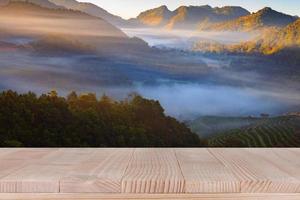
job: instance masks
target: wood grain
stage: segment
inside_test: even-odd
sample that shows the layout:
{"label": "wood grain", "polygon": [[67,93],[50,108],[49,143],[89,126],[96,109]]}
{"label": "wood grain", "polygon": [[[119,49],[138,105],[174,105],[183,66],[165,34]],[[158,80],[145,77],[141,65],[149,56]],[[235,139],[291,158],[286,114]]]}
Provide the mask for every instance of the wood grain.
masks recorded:
{"label": "wood grain", "polygon": [[[37,197],[46,198],[42,193],[52,193],[63,200],[68,192],[73,199],[81,197],[84,199],[89,197],[94,198],[104,197],[108,199],[137,199],[141,197],[147,199],[185,199],[191,198],[200,199],[205,197],[212,199],[217,199],[222,197],[229,199],[263,199],[263,196],[278,199],[277,194],[284,199],[289,197],[299,199],[300,191],[300,149],[168,149],[138,149],[94,149],[90,148],[82,149],[55,149],[0,149],[0,197],[18,197],[17,193],[37,193]],[[28,199],[31,195],[35,198],[34,194],[27,194]],[[283,192],[287,195],[280,196]]]}
{"label": "wood grain", "polygon": [[260,157],[266,160],[270,163],[275,166],[282,171],[297,179],[296,184],[297,182],[299,186],[297,191],[295,192],[300,192],[300,158],[298,155],[291,151],[287,149],[275,149],[277,150],[271,149],[250,149],[252,150],[247,150],[253,153],[258,157]]}
{"label": "wood grain", "polygon": [[54,150],[46,149],[1,149],[0,152],[0,192],[16,192],[18,191],[17,186],[17,178],[7,179],[7,175],[22,169],[26,167],[27,165],[32,164],[39,161],[39,160]]}
{"label": "wood grain", "polygon": [[[28,193],[56,193],[60,192],[59,189],[59,184],[60,178],[67,175],[70,168],[70,165],[40,165],[32,164],[34,165],[29,165],[14,172],[9,174],[8,176],[2,178],[1,181],[2,185],[9,185],[11,189],[7,192]],[[14,191],[11,190],[12,186],[16,190]]]}
{"label": "wood grain", "polygon": [[96,149],[86,148],[82,149],[78,148],[71,148],[67,149],[54,149],[48,150],[48,153],[40,159],[39,158],[39,163],[42,164],[62,165],[76,165],[84,161],[89,158],[89,157],[95,150]]}
{"label": "wood grain", "polygon": [[300,200],[300,194],[271,194],[267,193],[255,194],[227,193],[223,194],[100,194],[96,193],[66,194],[61,193],[59,194],[19,194],[13,193],[15,194],[0,194],[0,199],[3,200]]}
{"label": "wood grain", "polygon": [[[212,149],[208,150],[215,155],[218,159],[224,163],[227,168],[232,170],[233,173],[237,176],[241,183],[241,192],[246,193],[290,193],[299,192],[299,180],[279,168],[267,159],[266,159],[261,156],[257,155],[257,151],[254,149]],[[260,154],[266,153],[263,149]]]}
{"label": "wood grain", "polygon": [[229,193],[240,192],[240,185],[238,180],[233,173],[233,172],[226,168],[224,164],[217,159],[206,149],[176,149],[176,155],[180,166],[185,180],[186,192],[189,193],[214,193],[218,192],[225,193]]}
{"label": "wood grain", "polygon": [[127,167],[132,156],[133,149],[107,149],[105,150],[99,150],[95,152],[86,160],[75,166],[71,171],[68,177],[65,178],[60,181],[60,191],[64,193],[96,192],[103,193],[121,193],[121,181]]}
{"label": "wood grain", "polygon": [[133,154],[133,156],[129,165],[122,180],[122,192],[125,193],[184,193],[184,180],[177,160],[173,149],[136,149]]}

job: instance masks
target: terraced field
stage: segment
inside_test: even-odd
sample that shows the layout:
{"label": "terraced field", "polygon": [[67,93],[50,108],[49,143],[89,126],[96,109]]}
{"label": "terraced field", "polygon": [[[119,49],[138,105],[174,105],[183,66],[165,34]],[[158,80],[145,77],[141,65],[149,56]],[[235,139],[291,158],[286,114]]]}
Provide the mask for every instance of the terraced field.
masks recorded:
{"label": "terraced field", "polygon": [[208,139],[208,145],[211,147],[300,147],[300,117],[294,116],[280,116],[282,117],[267,118],[259,120],[254,124],[240,128],[227,131],[218,134],[209,138]]}

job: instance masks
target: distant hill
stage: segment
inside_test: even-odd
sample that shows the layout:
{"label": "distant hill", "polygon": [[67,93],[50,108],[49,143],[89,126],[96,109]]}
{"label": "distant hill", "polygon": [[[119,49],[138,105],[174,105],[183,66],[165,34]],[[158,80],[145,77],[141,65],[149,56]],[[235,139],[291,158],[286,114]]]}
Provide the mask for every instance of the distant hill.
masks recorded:
{"label": "distant hill", "polygon": [[208,138],[208,146],[213,147],[300,147],[300,116],[279,116],[281,117],[267,118],[262,119],[251,125],[240,128],[230,130],[222,132],[220,132],[212,137]]}
{"label": "distant hill", "polygon": [[229,117],[207,116],[201,117],[186,124],[192,129],[191,130],[196,133],[202,138],[206,139],[209,147],[300,147],[300,116],[294,114],[275,117],[263,117],[259,118],[253,117]]}
{"label": "distant hill", "polygon": [[[299,52],[300,46],[300,19],[298,19],[298,20],[281,29],[274,29],[267,31],[255,40],[232,46],[229,50],[233,52],[237,52],[258,53],[262,53],[267,55],[279,53],[284,53],[284,51],[289,51],[293,50]],[[300,57],[299,55],[298,58]]]}
{"label": "distant hill", "polygon": [[190,127],[192,131],[196,133],[200,136],[203,137],[207,137],[218,134],[218,133],[226,131],[243,127],[248,126],[255,123],[260,120],[260,118],[246,117],[232,117],[212,116],[203,116],[189,122],[187,122],[188,126]]}
{"label": "distant hill", "polygon": [[10,3],[11,2],[17,2],[17,1],[21,2],[25,2],[32,3],[38,5],[42,7],[53,9],[58,9],[63,8],[63,7],[50,2],[49,0],[0,0],[0,6],[4,6]]}
{"label": "distant hill", "polygon": [[141,13],[135,20],[144,25],[154,27],[164,27],[170,29],[189,29],[196,30],[196,28],[204,24],[211,23],[222,22],[234,19],[243,16],[250,14],[247,10],[240,7],[230,6],[219,8],[213,8],[207,5],[203,6],[182,6],[171,12],[166,6],[161,6]]}
{"label": "distant hill", "polygon": [[[69,10],[65,9],[49,9],[38,5],[33,3],[25,2],[13,1],[5,6],[0,7],[0,16],[4,22],[10,19],[16,19],[14,20],[10,20],[8,25],[7,25],[7,29],[18,31],[22,34],[28,32],[35,34],[54,33],[58,34],[63,32],[75,35],[78,34],[88,35],[92,34],[96,36],[117,37],[122,37],[126,38],[127,36],[119,29],[110,24],[101,18],[93,17],[89,15],[82,12]],[[34,23],[35,27],[33,29],[31,23]],[[3,27],[4,31],[6,28]],[[69,22],[74,22],[74,24]]]}
{"label": "distant hill", "polygon": [[165,26],[174,14],[174,13],[167,8],[168,7],[164,5],[157,8],[151,9],[141,13],[138,15],[137,20],[144,25],[151,26]]}
{"label": "distant hill", "polygon": [[213,8],[207,5],[205,6],[182,6],[175,10],[176,15],[173,16],[167,25],[168,30],[169,29],[195,29],[203,23],[222,22],[240,17],[249,14],[249,12],[243,8],[239,7],[228,6],[220,8]]}
{"label": "distant hill", "polygon": [[73,0],[48,0],[51,2],[59,6],[62,6],[66,8],[76,10],[81,11],[90,15],[94,16],[99,17],[116,26],[121,26],[127,23],[127,21],[118,16],[112,14],[100,7],[91,3],[77,2],[79,1]]}
{"label": "distant hill", "polygon": [[248,53],[252,54],[255,53],[269,55],[277,54],[278,55],[287,55],[291,58],[300,60],[300,54],[299,56],[300,48],[300,19],[299,19],[283,28],[270,28],[263,31],[261,33],[258,37],[250,41],[239,43],[241,44],[227,45],[212,41],[200,41],[196,43],[193,48],[196,51],[211,52],[224,53],[228,52],[233,53]]}
{"label": "distant hill", "polygon": [[[87,46],[89,51],[94,48],[97,52],[104,53],[115,53],[135,51],[139,51],[143,48],[147,49],[147,44],[143,41],[135,38],[131,39],[119,29],[106,21],[98,17],[91,16],[83,12],[66,9],[50,9],[31,3],[17,1],[19,2],[11,2],[4,6],[0,7],[0,29],[4,31],[6,38],[13,37],[27,37],[36,38],[37,42],[30,43],[36,47],[43,48],[44,51],[51,47],[53,52],[53,47],[60,48],[65,50],[78,47],[80,49],[85,49]],[[53,38],[59,39],[56,42]],[[69,37],[69,41],[65,39]],[[49,42],[53,44],[51,46]],[[78,51],[75,48],[74,51]]]}
{"label": "distant hill", "polygon": [[26,2],[35,4],[45,8],[54,9],[71,9],[76,11],[80,11],[88,14],[92,16],[99,17],[116,26],[123,26],[127,24],[128,22],[120,17],[112,14],[102,8],[98,7],[98,6],[91,3],[79,2],[75,0],[0,0],[0,6],[4,6],[8,4],[10,3],[8,2]]}
{"label": "distant hill", "polygon": [[272,27],[276,27],[281,28],[286,26],[291,23],[292,23],[297,20],[297,17],[278,12],[268,7],[262,9],[255,13],[245,16],[240,17],[227,22],[218,23],[214,24],[211,24],[205,27],[206,30],[219,31],[253,31],[266,28]]}

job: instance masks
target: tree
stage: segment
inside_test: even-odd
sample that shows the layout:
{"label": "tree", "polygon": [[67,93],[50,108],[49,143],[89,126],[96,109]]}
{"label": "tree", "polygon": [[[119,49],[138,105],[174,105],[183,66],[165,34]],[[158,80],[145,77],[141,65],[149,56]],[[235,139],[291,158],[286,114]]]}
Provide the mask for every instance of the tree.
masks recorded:
{"label": "tree", "polygon": [[58,96],[58,94],[56,90],[53,90],[49,92],[48,95],[49,96],[52,98],[54,98]]}
{"label": "tree", "polygon": [[193,133],[182,123],[171,117],[165,116],[164,111],[158,101],[144,99],[143,97],[136,95],[127,99],[126,101],[115,101],[104,94],[100,100],[97,99],[96,94],[89,93],[78,95],[72,91],[66,98],[58,96],[57,91],[51,91],[47,95],[43,94],[39,96],[31,92],[22,95],[12,91],[0,92],[0,146],[5,146],[9,147],[13,146],[38,147],[175,147],[198,146],[202,145],[197,135]]}

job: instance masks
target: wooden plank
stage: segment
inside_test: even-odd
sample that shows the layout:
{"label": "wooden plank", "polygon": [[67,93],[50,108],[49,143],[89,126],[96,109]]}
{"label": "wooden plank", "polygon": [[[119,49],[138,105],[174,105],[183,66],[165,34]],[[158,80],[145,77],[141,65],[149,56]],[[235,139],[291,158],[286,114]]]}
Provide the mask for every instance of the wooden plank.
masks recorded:
{"label": "wooden plank", "polygon": [[1,157],[4,157],[8,154],[12,152],[17,151],[17,149],[13,148],[0,148],[0,160],[4,158]]}
{"label": "wooden plank", "polygon": [[56,149],[56,151],[54,151],[41,158],[39,161],[40,164],[44,164],[61,165],[76,165],[88,159],[89,157],[96,149],[88,148],[70,148],[66,149]]}
{"label": "wooden plank", "polygon": [[[257,157],[261,157],[271,163],[282,171],[283,171],[293,177],[300,181],[300,156],[299,156],[293,152],[287,149],[252,149],[248,151],[250,151],[256,155]],[[300,184],[299,186],[299,193],[300,191]]]}
{"label": "wooden plank", "polygon": [[0,192],[16,192],[17,190],[17,182],[14,180],[8,180],[4,178],[10,174],[19,170],[30,164],[33,164],[46,155],[53,151],[54,150],[44,149],[1,149],[0,166]]}
{"label": "wooden plank", "polygon": [[225,164],[225,166],[232,170],[232,171],[237,177],[241,183],[241,192],[244,193],[290,193],[299,192],[299,180],[278,168],[267,160],[259,156],[258,156],[249,149],[210,149],[209,151],[213,153],[217,158]]}
{"label": "wooden plank", "polygon": [[[0,193],[15,193],[19,192],[36,193],[78,193],[79,197],[83,193],[103,193],[118,193],[123,192],[125,196],[133,193],[142,194],[170,194],[165,198],[171,198],[174,193],[186,193],[191,194],[202,193],[235,193],[239,192],[246,193],[300,193],[300,149],[159,149],[154,149],[6,149],[0,150]],[[145,195],[144,198],[153,198]]]}
{"label": "wooden plank", "polygon": [[91,149],[20,149],[11,153],[6,155],[2,160],[6,163],[12,163],[11,165],[20,166],[15,170],[11,171],[5,176],[0,179],[1,192],[59,192],[59,183],[60,179],[68,174],[73,167],[81,161],[88,158],[87,156],[94,150]]}
{"label": "wooden plank", "polygon": [[89,159],[84,161],[79,164],[70,172],[69,176],[65,178],[60,181],[60,191],[64,193],[89,193],[93,192],[104,193],[121,193],[121,181],[127,167],[132,156],[133,149],[105,149],[101,150],[99,149],[93,153]]}
{"label": "wooden plank", "polygon": [[160,149],[156,148],[154,149],[136,149],[133,154],[132,160],[131,161],[122,180],[122,192],[125,193],[180,193],[184,192],[184,180],[173,149]]}
{"label": "wooden plank", "polygon": [[231,193],[240,192],[240,183],[234,174],[228,169],[206,149],[175,149],[176,155],[185,180],[186,190],[187,193]]}
{"label": "wooden plank", "polygon": [[[28,193],[56,193],[60,192],[59,189],[59,179],[67,175],[70,170],[70,165],[48,165],[32,164],[34,165],[29,165],[22,168],[6,176],[1,179],[1,183],[4,187],[6,185],[10,186],[9,191],[3,191],[5,192]],[[13,187],[15,191],[11,191]]]}
{"label": "wooden plank", "polygon": [[27,162],[34,162],[37,160],[41,159],[49,154],[58,150],[59,149],[48,149],[44,148],[36,149],[27,148],[29,149],[23,148],[19,148],[21,149],[12,149],[7,151],[9,152],[5,154],[0,157],[1,160],[23,160]]}
{"label": "wooden plank", "polygon": [[97,194],[88,193],[82,194],[84,193],[78,194],[79,193],[73,194],[40,194],[4,194],[0,194],[0,199],[3,200],[300,200],[300,194],[269,194],[265,193],[259,194],[244,194],[236,193],[230,194],[232,193],[222,194],[101,194],[97,193]]}

